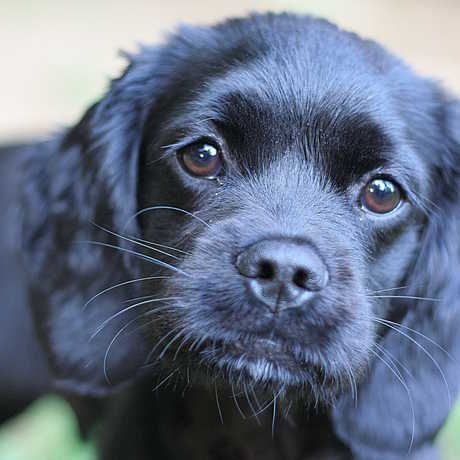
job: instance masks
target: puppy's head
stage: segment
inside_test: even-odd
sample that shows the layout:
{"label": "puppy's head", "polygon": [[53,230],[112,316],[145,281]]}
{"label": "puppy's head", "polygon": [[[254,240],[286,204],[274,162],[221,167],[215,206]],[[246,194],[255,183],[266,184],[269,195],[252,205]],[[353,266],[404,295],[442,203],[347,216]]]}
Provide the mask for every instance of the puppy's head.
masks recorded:
{"label": "puppy's head", "polygon": [[[90,274],[132,272],[143,278],[137,295],[150,296],[117,313],[99,309],[100,319],[113,327],[102,353],[93,347],[90,369],[101,374],[110,347],[114,368],[123,367],[129,350],[143,350],[145,361],[181,371],[187,368],[236,384],[248,384],[278,392],[293,390],[325,400],[351,393],[356,381],[365,377],[380,357],[391,368],[381,342],[396,355],[404,348],[385,328],[414,314],[418,321],[434,317],[432,303],[407,297],[434,297],[458,291],[457,282],[444,271],[447,265],[457,270],[458,244],[451,240],[456,224],[458,169],[457,105],[447,101],[434,85],[415,76],[408,68],[372,42],[364,41],[325,22],[308,18],[270,15],[226,22],[213,28],[183,30],[162,47],[144,50],[133,59],[123,78],[114,82],[107,96],[53,149],[86,178],[86,189],[68,194],[69,207],[79,226],[67,239],[96,231],[87,222],[92,219],[113,231],[114,240],[105,244],[120,245],[124,252],[141,251],[143,262],[119,261],[109,269],[102,252],[88,270],[85,288],[94,295],[102,289]],[[142,334],[123,349],[124,356],[117,358],[114,342],[130,323],[142,327]],[[87,338],[98,324],[73,304],[71,315],[83,316],[81,337]],[[76,261],[66,253],[56,259],[75,272]],[[58,327],[52,319],[44,322],[47,336]],[[85,362],[81,355],[70,370]],[[67,346],[66,357],[73,361]]]}
{"label": "puppy's head", "polygon": [[[390,59],[380,50],[342,33],[328,24],[289,18],[258,19],[248,23],[257,30],[245,31],[244,22],[210,31],[203,36],[185,35],[189,43],[186,56],[161,65],[175,70],[149,115],[141,157],[138,220],[143,237],[185,250],[169,280],[163,283],[166,297],[170,296],[167,329],[155,328],[152,345],[170,333],[151,355],[163,353],[164,345],[176,360],[196,361],[233,381],[247,381],[275,388],[306,387],[326,398],[361,374],[373,354],[378,322],[384,302],[375,300],[376,291],[400,286],[417,244],[416,225],[423,217],[421,197],[427,190],[426,166],[405,137],[404,121],[388,94],[391,90]],[[210,58],[206,52],[211,38],[223,41]],[[295,41],[287,24],[298,28]],[[344,41],[339,48],[333,45],[342,36]],[[183,37],[171,47],[183,46]]]}

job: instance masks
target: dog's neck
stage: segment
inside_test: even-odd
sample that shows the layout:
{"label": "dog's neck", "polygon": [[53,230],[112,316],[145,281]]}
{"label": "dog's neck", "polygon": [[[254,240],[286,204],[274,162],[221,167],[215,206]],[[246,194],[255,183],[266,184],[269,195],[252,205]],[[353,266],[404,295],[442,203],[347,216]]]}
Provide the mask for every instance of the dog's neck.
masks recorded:
{"label": "dog's neck", "polygon": [[[202,460],[210,458],[248,460],[256,459],[273,460],[346,459],[347,453],[334,436],[327,415],[318,409],[308,409],[299,402],[289,405],[278,401],[274,417],[273,414],[273,401],[257,401],[251,398],[251,405],[244,394],[233,394],[231,388],[219,389],[218,393],[196,387],[183,390],[176,388],[163,388],[153,394],[151,384],[145,390],[144,397],[127,395],[118,402],[124,406],[121,410],[142,415],[143,422],[127,430],[125,424],[120,436],[133,445],[140,436],[150,438],[155,446],[155,451],[162,454],[163,458],[197,460]],[[145,458],[151,458],[151,452],[145,452]],[[144,452],[139,452],[138,459],[143,459]],[[320,451],[324,446],[328,446],[328,452]],[[134,439],[129,440],[130,432]],[[142,428],[146,433],[139,433]]]}

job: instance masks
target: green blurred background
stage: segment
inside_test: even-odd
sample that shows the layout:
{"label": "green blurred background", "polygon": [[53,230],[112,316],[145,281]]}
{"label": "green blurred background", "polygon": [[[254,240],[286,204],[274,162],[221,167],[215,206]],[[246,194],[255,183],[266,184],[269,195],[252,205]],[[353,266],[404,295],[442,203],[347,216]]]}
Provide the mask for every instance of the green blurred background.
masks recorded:
{"label": "green blurred background", "polygon": [[[268,0],[251,2],[240,0],[223,1],[153,0],[102,0],[61,1],[57,0],[0,0],[0,94],[2,105],[0,112],[0,142],[43,136],[76,121],[86,107],[103,93],[109,78],[116,75],[125,63],[116,55],[119,49],[134,51],[139,43],[159,42],[176,24],[185,22],[197,24],[210,23],[225,17],[266,10],[306,12],[326,17],[343,27],[377,40],[402,57],[421,73],[439,80],[449,90],[460,96],[460,0],[291,0],[286,1]],[[51,396],[37,402],[23,414],[0,427],[0,460],[94,460],[94,447],[78,440],[76,423],[70,410],[62,400]],[[457,407],[439,439],[447,460],[460,459],[460,407]]]}

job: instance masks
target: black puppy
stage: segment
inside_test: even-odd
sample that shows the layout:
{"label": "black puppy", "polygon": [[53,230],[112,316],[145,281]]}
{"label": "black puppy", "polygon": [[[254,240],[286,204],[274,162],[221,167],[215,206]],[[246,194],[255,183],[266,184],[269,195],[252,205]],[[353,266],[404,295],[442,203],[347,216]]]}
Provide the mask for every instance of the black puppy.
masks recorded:
{"label": "black puppy", "polygon": [[31,306],[36,324],[60,390],[108,399],[100,450],[103,459],[281,459],[334,458],[373,459],[435,459],[434,438],[448,416],[460,384],[460,270],[459,182],[460,176],[460,107],[431,82],[421,78],[376,44],[340,30],[326,21],[290,15],[265,15],[233,20],[208,28],[183,28],[164,45],[142,49],[100,102],[90,108],[80,123],[49,142],[29,147],[22,205],[23,236]]}

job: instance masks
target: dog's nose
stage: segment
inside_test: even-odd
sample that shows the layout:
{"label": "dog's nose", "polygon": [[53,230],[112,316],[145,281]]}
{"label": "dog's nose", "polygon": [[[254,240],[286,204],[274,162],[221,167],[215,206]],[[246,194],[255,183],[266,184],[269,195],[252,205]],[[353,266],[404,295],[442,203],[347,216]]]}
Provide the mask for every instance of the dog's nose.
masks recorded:
{"label": "dog's nose", "polygon": [[294,240],[276,239],[260,241],[249,247],[237,257],[236,264],[238,272],[249,279],[249,287],[253,294],[273,312],[288,308],[302,306],[318,291],[322,289],[327,285],[329,278],[327,267],[313,247],[306,242]]}

